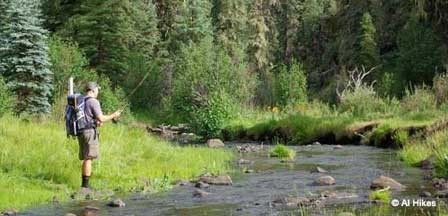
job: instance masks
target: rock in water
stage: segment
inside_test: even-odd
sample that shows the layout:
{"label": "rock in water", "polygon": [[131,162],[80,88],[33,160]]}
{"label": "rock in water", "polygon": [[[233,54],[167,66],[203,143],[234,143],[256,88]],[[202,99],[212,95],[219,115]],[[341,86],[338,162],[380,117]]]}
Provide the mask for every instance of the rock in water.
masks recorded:
{"label": "rock in water", "polygon": [[356,215],[350,212],[342,212],[336,215],[339,216],[354,216]]}
{"label": "rock in water", "polygon": [[314,145],[321,145],[321,143],[317,141],[312,143]]}
{"label": "rock in water", "polygon": [[284,197],[286,198],[281,198],[277,199],[272,202],[273,206],[279,206],[296,207],[301,205],[305,205],[310,204],[310,200],[308,198],[304,197]]}
{"label": "rock in water", "polygon": [[337,145],[332,148],[334,149],[336,150],[337,149],[342,149],[344,147],[341,145]]}
{"label": "rock in water", "polygon": [[225,146],[223,142],[219,139],[210,139],[206,141],[208,142],[207,143],[208,147],[212,148],[223,147]]}
{"label": "rock in water", "polygon": [[318,166],[316,167],[312,170],[311,169],[311,173],[328,173],[328,171]]}
{"label": "rock in water", "polygon": [[253,164],[253,161],[248,160],[244,159],[243,160],[242,158],[238,160],[238,164],[240,165],[249,164]]}
{"label": "rock in water", "polygon": [[85,207],[81,213],[81,216],[96,216],[97,211],[99,211],[99,208],[88,206],[86,207]]}
{"label": "rock in water", "polygon": [[200,177],[199,181],[205,183],[212,185],[232,185],[233,183],[231,177],[227,175],[222,175],[218,176],[204,176]]}
{"label": "rock in water", "polygon": [[374,190],[387,188],[388,187],[395,190],[402,190],[406,187],[395,180],[389,177],[380,175],[381,176],[374,180],[373,181],[371,184],[370,188]]}
{"label": "rock in water", "polygon": [[1,213],[1,215],[6,216],[14,216],[18,214],[18,211],[16,209],[12,208],[13,209],[9,209]]}
{"label": "rock in water", "polygon": [[197,188],[208,188],[210,185],[206,183],[200,181],[196,183],[195,186]]}
{"label": "rock in water", "polygon": [[448,182],[446,182],[446,180],[442,178],[434,178],[433,180],[432,178],[432,183],[435,188],[439,190],[447,190],[448,188]]}
{"label": "rock in water", "polygon": [[319,177],[319,178],[315,180],[315,184],[320,185],[318,186],[331,185],[335,184],[335,179],[331,176],[323,176]]}
{"label": "rock in water", "polygon": [[124,207],[127,205],[120,199],[116,199],[111,201],[108,203],[108,206],[113,207],[117,207],[122,208],[120,207]]}
{"label": "rock in water", "polygon": [[430,197],[433,195],[431,193],[427,191],[422,191],[424,192],[420,193],[420,197]]}
{"label": "rock in water", "polygon": [[197,189],[193,191],[193,197],[197,197],[201,198],[205,197],[209,195],[209,193],[199,189]]}
{"label": "rock in water", "polygon": [[69,213],[65,214],[65,216],[75,216],[77,215],[72,213]]}

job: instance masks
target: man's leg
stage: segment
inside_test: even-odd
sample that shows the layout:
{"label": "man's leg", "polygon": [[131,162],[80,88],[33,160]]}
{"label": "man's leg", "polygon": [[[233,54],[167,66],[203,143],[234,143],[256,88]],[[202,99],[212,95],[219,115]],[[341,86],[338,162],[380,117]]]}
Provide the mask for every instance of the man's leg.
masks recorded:
{"label": "man's leg", "polygon": [[83,161],[82,168],[82,187],[87,188],[89,188],[89,179],[91,175],[91,167],[92,161],[91,159],[87,159]]}

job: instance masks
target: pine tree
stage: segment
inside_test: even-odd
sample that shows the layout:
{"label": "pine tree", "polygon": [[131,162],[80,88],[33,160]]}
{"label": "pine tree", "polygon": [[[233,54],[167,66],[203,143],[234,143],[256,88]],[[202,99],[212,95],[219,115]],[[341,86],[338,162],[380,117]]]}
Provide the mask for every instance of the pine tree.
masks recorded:
{"label": "pine tree", "polygon": [[250,60],[249,64],[249,68],[251,72],[256,74],[260,82],[257,88],[256,99],[258,103],[265,104],[269,104],[273,102],[272,98],[271,83],[270,84],[271,79],[268,66],[269,62],[269,44],[268,40],[267,35],[269,31],[268,26],[265,19],[265,13],[264,0],[255,0],[253,7],[250,12],[250,16],[249,23],[251,35],[250,36],[250,43],[248,49],[248,55]]}
{"label": "pine tree", "polygon": [[246,5],[246,1],[242,0],[213,0],[212,16],[213,20],[213,25],[215,28],[215,32],[216,38],[227,50],[233,57],[233,52],[239,52],[236,50],[246,50],[247,38],[247,29],[248,15]]}
{"label": "pine tree", "polygon": [[171,48],[177,51],[182,43],[187,43],[192,42],[196,43],[201,41],[201,39],[212,35],[211,22],[210,16],[211,10],[211,3],[207,0],[186,0],[178,7],[173,26],[173,31],[171,37],[172,46]]}
{"label": "pine tree", "polygon": [[8,46],[7,39],[7,29],[9,21],[9,17],[8,17],[6,12],[9,2],[9,0],[0,0],[0,75],[3,74],[6,69],[6,58],[7,44]]}
{"label": "pine tree", "polygon": [[369,12],[365,12],[360,23],[361,27],[361,34],[359,37],[359,54],[357,62],[358,66],[362,66],[369,69],[378,65],[380,60],[379,57],[379,52],[376,41],[376,29],[373,22],[372,18]]}
{"label": "pine tree", "polygon": [[9,22],[6,26],[4,33],[6,37],[7,49],[3,52],[6,62],[5,66],[2,71],[9,87],[16,95],[18,100],[16,112],[21,113],[49,113],[51,109],[49,101],[53,87],[52,80],[52,73],[49,69],[50,65],[48,54],[48,47],[46,43],[47,35],[47,31],[42,28],[43,22],[39,5],[37,0],[16,0],[9,3],[6,12]]}
{"label": "pine tree", "polygon": [[114,86],[123,81],[127,69],[126,60],[129,55],[129,47],[126,45],[130,44],[133,38],[132,31],[132,21],[128,11],[131,11],[131,3],[127,0],[110,0],[106,1],[100,0],[88,0],[81,3],[79,11],[83,11],[80,15],[74,16],[69,20],[62,32],[64,36],[73,38],[85,52],[90,62],[90,66],[101,73],[106,75],[111,79]]}

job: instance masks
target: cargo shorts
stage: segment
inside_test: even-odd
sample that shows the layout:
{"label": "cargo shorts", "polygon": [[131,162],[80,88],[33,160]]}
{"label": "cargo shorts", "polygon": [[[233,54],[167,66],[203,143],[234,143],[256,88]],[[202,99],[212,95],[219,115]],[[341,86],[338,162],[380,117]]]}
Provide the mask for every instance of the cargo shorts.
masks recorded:
{"label": "cargo shorts", "polygon": [[82,132],[78,135],[79,151],[79,159],[81,160],[94,159],[99,159],[99,134],[97,130],[95,129],[88,129],[81,131]]}

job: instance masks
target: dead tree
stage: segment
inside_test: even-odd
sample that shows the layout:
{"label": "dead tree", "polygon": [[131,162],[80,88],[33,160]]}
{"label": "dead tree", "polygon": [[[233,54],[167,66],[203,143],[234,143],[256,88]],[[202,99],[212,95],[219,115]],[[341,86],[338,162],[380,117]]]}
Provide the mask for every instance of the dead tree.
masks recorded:
{"label": "dead tree", "polygon": [[[345,100],[345,96],[347,92],[352,92],[356,91],[365,85],[364,79],[375,70],[378,66],[374,67],[367,71],[366,70],[364,66],[362,66],[360,71],[357,66],[352,70],[347,71],[348,75],[348,79],[345,84],[341,91],[341,89],[340,84],[341,86],[341,81],[337,82],[336,92],[338,101],[341,102]],[[372,88],[375,82],[374,80],[370,85]]]}

